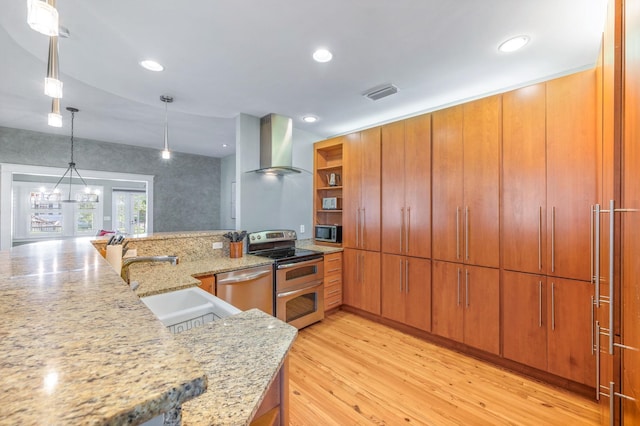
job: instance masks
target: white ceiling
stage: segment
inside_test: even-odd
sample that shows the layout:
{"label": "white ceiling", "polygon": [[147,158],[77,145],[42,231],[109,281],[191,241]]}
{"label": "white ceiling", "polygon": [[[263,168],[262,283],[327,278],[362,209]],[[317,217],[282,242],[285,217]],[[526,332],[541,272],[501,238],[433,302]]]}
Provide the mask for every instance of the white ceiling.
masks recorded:
{"label": "white ceiling", "polygon": [[[342,133],[592,66],[596,62],[604,20],[605,0],[242,0],[106,0],[57,0],[61,24],[69,29],[72,37],[59,40],[60,78],[64,83],[63,114],[65,122],[61,130],[46,125],[51,99],[42,94],[49,40],[26,25],[26,0],[4,0],[0,9],[0,126],[69,135],[70,118],[64,108],[71,105],[80,109],[75,122],[75,136],[162,149],[164,105],[159,99],[161,94],[173,95],[176,101],[169,105],[170,146],[176,151],[219,157],[235,152],[235,118],[240,112],[260,117],[271,112],[293,117],[295,127],[325,137]],[[532,41],[519,52],[504,54],[496,49],[501,42],[520,33],[529,35]],[[370,88],[389,82],[400,88],[398,94],[374,102],[361,95]],[[312,61],[312,51],[321,46],[333,51],[334,60],[323,64]],[[150,57],[166,66],[161,74],[143,70],[137,62]],[[300,118],[309,113],[320,118],[315,124],[304,124]]]}

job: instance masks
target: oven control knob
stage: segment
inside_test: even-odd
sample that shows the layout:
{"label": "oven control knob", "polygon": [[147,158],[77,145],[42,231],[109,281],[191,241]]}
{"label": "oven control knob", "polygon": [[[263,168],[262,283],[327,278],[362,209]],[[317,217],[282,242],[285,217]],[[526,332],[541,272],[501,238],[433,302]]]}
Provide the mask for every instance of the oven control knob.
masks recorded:
{"label": "oven control knob", "polygon": [[257,239],[260,240],[261,238],[260,234],[259,236],[258,234]]}
{"label": "oven control knob", "polygon": [[255,236],[251,236],[251,240],[255,240]]}

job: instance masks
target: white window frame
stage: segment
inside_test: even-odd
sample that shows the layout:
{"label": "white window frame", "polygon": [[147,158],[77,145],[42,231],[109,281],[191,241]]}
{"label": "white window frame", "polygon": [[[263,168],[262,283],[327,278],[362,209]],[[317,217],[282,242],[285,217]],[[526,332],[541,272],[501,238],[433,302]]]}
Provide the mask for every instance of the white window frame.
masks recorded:
{"label": "white window frame", "polygon": [[[0,163],[0,249],[5,250],[11,248],[13,237],[12,233],[14,217],[13,194],[13,174],[26,174],[61,177],[67,168],[49,167],[28,165],[7,163]],[[148,233],[153,233],[153,189],[154,175],[146,175],[89,170],[78,170],[82,177],[86,179],[98,179],[118,181],[134,181],[146,183],[147,197],[147,227]]]}

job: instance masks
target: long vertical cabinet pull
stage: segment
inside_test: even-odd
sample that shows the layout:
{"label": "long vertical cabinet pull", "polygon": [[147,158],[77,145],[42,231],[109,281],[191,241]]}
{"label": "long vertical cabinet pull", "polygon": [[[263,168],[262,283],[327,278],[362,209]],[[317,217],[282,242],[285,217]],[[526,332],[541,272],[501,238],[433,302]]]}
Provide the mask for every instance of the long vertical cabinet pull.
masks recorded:
{"label": "long vertical cabinet pull", "polygon": [[555,330],[555,287],[553,281],[551,284],[551,314],[552,330]]}
{"label": "long vertical cabinet pull", "polygon": [[356,214],[356,219],[355,223],[356,227],[355,232],[355,238],[356,242],[355,245],[358,249],[360,246],[359,234],[359,230],[360,224],[359,226],[360,218],[360,208],[358,208]]}
{"label": "long vertical cabinet pull", "polygon": [[468,205],[465,209],[465,256],[466,260],[469,260],[469,210]]}
{"label": "long vertical cabinet pull", "polygon": [[405,261],[405,291],[408,295],[409,291],[409,261],[407,258]]}
{"label": "long vertical cabinet pull", "polygon": [[361,234],[362,248],[366,248],[366,236],[365,232],[366,226],[366,210],[363,206],[362,211],[361,230]]}
{"label": "long vertical cabinet pull", "polygon": [[456,208],[456,259],[460,259],[460,228],[459,224],[460,222],[460,208],[458,205]]}
{"label": "long vertical cabinet pull", "polygon": [[609,354],[613,355],[614,339],[614,230],[615,204],[614,200],[610,200],[610,205],[609,212],[610,210],[609,231],[610,235],[609,242]]}
{"label": "long vertical cabinet pull", "polygon": [[402,277],[403,269],[403,262],[401,258],[399,261],[399,290],[401,294],[403,290],[403,275]]}
{"label": "long vertical cabinet pull", "polygon": [[553,206],[552,209],[552,220],[551,239],[551,271],[555,273],[555,206]]}
{"label": "long vertical cabinet pull", "polygon": [[539,271],[542,271],[542,206],[539,207],[539,208],[538,237],[538,261]]}
{"label": "long vertical cabinet pull", "polygon": [[593,250],[594,259],[592,260],[593,266],[593,274],[592,279],[595,286],[595,306],[599,308],[601,300],[600,295],[600,247],[601,243],[600,236],[600,219],[601,209],[599,204],[596,204],[592,213],[592,221],[594,224],[593,230],[595,243]]}
{"label": "long vertical cabinet pull", "polygon": [[540,279],[538,288],[539,308],[539,326],[541,329],[542,325],[542,282]]}
{"label": "long vertical cabinet pull", "polygon": [[468,309],[469,305],[469,297],[470,299],[469,292],[469,272],[467,269],[465,272],[465,304]]}
{"label": "long vertical cabinet pull", "polygon": [[461,277],[461,269],[459,268],[457,268],[457,306],[460,306],[460,295]]}
{"label": "long vertical cabinet pull", "polygon": [[407,207],[406,211],[407,215],[407,219],[405,227],[406,232],[405,237],[405,251],[408,255],[409,254],[410,248],[409,242],[410,238],[411,222],[411,207]]}
{"label": "long vertical cabinet pull", "polygon": [[403,249],[403,237],[405,226],[405,210],[403,206],[400,210],[401,212],[401,224],[399,232],[399,245],[400,253],[402,253]]}
{"label": "long vertical cabinet pull", "polygon": [[601,395],[608,396],[603,394],[602,395],[600,380],[601,382],[600,369],[600,323],[596,319],[595,324],[595,329],[596,337],[595,344],[596,366],[596,387],[595,385],[596,393],[596,400],[599,401]]}
{"label": "long vertical cabinet pull", "polygon": [[593,356],[594,352],[594,322],[595,316],[594,311],[595,307],[594,296],[591,296],[591,306],[590,304],[591,310],[591,353]]}

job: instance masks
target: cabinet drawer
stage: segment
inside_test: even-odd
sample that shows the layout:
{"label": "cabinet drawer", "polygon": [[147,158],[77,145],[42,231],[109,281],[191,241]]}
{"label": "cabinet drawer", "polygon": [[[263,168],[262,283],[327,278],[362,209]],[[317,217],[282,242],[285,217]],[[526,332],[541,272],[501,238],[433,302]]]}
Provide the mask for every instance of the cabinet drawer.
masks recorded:
{"label": "cabinet drawer", "polygon": [[342,305],[342,293],[341,291],[329,297],[325,296],[324,305],[325,303],[325,311],[332,309],[333,309]]}
{"label": "cabinet drawer", "polygon": [[324,258],[324,263],[325,271],[324,269],[325,276],[341,273],[342,269],[342,253],[339,252],[337,253],[326,254]]}

